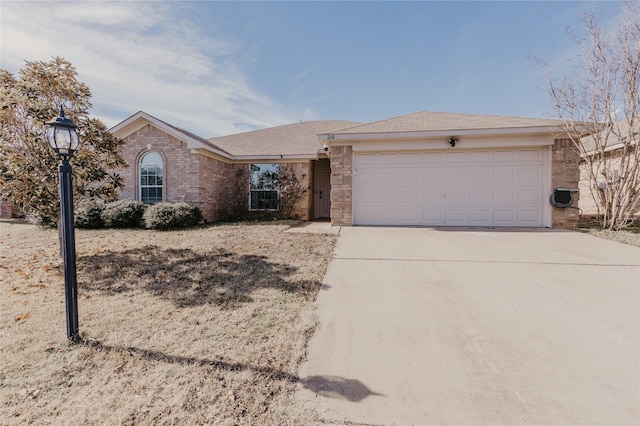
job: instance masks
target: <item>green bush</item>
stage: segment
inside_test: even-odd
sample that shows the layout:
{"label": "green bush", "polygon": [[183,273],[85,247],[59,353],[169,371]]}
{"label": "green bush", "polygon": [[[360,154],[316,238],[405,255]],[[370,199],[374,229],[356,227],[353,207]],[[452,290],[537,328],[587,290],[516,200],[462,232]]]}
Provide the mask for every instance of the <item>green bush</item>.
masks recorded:
{"label": "green bush", "polygon": [[189,227],[197,225],[203,218],[201,211],[197,206],[182,202],[183,203],[161,203],[150,206],[146,211],[144,215],[144,222],[146,227],[151,229],[164,230]]}
{"label": "green bush", "polygon": [[143,202],[128,200],[120,200],[105,204],[101,217],[106,227],[111,228],[131,228],[142,227],[143,223],[143,217],[146,206]]}
{"label": "green bush", "polygon": [[104,227],[104,222],[102,216],[104,208],[104,204],[89,204],[76,208],[75,215],[75,226],[79,228],[93,229],[100,228]]}

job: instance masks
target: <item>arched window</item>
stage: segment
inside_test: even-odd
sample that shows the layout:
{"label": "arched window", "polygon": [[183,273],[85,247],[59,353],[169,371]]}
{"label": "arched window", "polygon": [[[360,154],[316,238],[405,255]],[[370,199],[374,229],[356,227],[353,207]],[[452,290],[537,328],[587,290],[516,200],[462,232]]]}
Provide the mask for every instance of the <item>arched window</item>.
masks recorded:
{"label": "arched window", "polygon": [[163,165],[162,158],[159,153],[152,151],[143,155],[140,161],[140,177],[140,201],[149,204],[155,204],[163,201]]}

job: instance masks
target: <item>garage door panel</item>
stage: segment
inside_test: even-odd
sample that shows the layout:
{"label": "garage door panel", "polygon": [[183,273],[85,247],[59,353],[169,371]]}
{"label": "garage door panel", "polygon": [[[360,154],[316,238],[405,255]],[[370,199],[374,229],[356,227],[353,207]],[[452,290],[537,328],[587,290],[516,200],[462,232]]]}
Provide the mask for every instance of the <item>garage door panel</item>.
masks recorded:
{"label": "garage door panel", "polygon": [[477,167],[468,171],[468,177],[470,185],[478,186],[491,185],[493,181],[493,171],[485,167],[486,168],[477,168]]}
{"label": "garage door panel", "polygon": [[525,148],[521,149],[489,150],[467,150],[402,154],[355,154],[354,195],[354,223],[359,224],[439,225],[448,226],[542,226],[545,201],[543,195],[545,163],[544,149]]}
{"label": "garage door panel", "polygon": [[358,204],[366,208],[367,206],[372,209],[375,208],[379,208],[378,206],[386,204],[390,202],[397,202],[396,198],[394,194],[388,194],[382,189],[375,189],[369,190],[365,189],[361,189],[356,195],[356,200]]}
{"label": "garage door panel", "polygon": [[510,186],[515,183],[516,170],[512,168],[508,168],[500,167],[502,168],[493,169],[493,182],[495,185]]}
{"label": "garage door panel", "polygon": [[466,174],[464,170],[447,170],[445,174],[445,184],[450,185],[462,185],[466,184],[467,180],[466,178]]}
{"label": "garage door panel", "polygon": [[507,226],[515,223],[515,217],[516,213],[512,210],[495,210],[493,213],[493,222],[500,225]]}
{"label": "garage door panel", "polygon": [[510,188],[499,190],[493,190],[493,197],[495,205],[498,206],[512,205],[515,201],[516,197],[516,192]]}
{"label": "garage door panel", "polygon": [[427,208],[422,210],[422,220],[421,224],[427,224],[440,223],[444,220],[443,215],[443,211],[440,209],[431,209]]}
{"label": "garage door panel", "polygon": [[516,158],[516,152],[513,150],[510,150],[506,151],[495,151],[494,154],[494,162],[500,163],[501,162],[514,162]]}
{"label": "garage door panel", "polygon": [[532,185],[539,186],[542,182],[542,171],[539,167],[529,166],[518,170],[518,178],[516,183],[520,185]]}
{"label": "garage door panel", "polygon": [[484,210],[469,210],[469,221],[475,224],[480,223],[487,224],[491,223],[492,214],[491,210],[488,209]]}
{"label": "garage door panel", "polygon": [[396,177],[397,175],[396,170],[390,169],[382,169],[377,172],[375,179],[380,183],[387,185],[393,185],[397,184]]}
{"label": "garage door panel", "polygon": [[482,163],[487,164],[492,161],[492,152],[487,150],[488,151],[478,151],[468,152],[467,159],[470,164],[475,164]]}
{"label": "garage door panel", "polygon": [[400,206],[422,206],[422,201],[421,192],[419,188],[414,188],[410,189],[402,188],[398,190]]}
{"label": "garage door panel", "polygon": [[466,210],[460,209],[456,210],[446,210],[445,213],[445,220],[446,222],[450,222],[452,224],[464,224],[466,221]]}
{"label": "garage door panel", "polygon": [[442,194],[441,189],[437,188],[424,188],[422,192],[423,197],[422,199],[425,206],[429,206],[440,205],[442,202],[443,198]]}
{"label": "garage door panel", "polygon": [[419,167],[421,164],[421,160],[420,155],[413,153],[409,153],[411,154],[402,154],[400,158],[398,159],[399,163],[400,164],[406,166],[414,166]]}
{"label": "garage door panel", "polygon": [[493,204],[493,191],[486,189],[480,189],[476,191],[469,191],[469,201],[472,205],[477,206],[485,206]]}
{"label": "garage door panel", "polygon": [[358,175],[359,181],[365,186],[375,186],[379,185],[379,181],[378,177],[380,174],[379,170],[369,169],[358,169]]}
{"label": "garage door panel", "polygon": [[362,212],[362,217],[363,223],[370,224],[392,224],[397,223],[396,214],[396,209],[392,208],[383,208],[381,209],[368,209]]}
{"label": "garage door panel", "polygon": [[518,161],[522,163],[525,162],[534,162],[543,163],[543,152],[538,149],[523,149],[517,151],[518,157]]}
{"label": "garage door panel", "polygon": [[406,170],[398,171],[396,180],[399,184],[404,185],[413,185],[421,181],[421,172],[417,169],[410,169]]}
{"label": "garage door panel", "polygon": [[410,225],[415,225],[420,224],[421,220],[420,221],[421,215],[421,209],[417,208],[402,208],[399,212],[399,218],[401,224]]}
{"label": "garage door panel", "polygon": [[533,210],[524,210],[518,211],[518,222],[525,224],[530,224],[535,225],[540,222],[542,218],[539,211],[531,209]]}
{"label": "garage door panel", "polygon": [[444,182],[444,170],[441,168],[431,168],[421,171],[423,185],[430,186],[436,185],[439,186]]}
{"label": "garage door panel", "polygon": [[466,205],[466,190],[462,189],[459,190],[451,189],[444,193],[444,197],[443,197],[448,205]]}
{"label": "garage door panel", "polygon": [[536,190],[521,190],[517,192],[518,198],[518,205],[531,205],[536,206],[540,204],[540,191]]}

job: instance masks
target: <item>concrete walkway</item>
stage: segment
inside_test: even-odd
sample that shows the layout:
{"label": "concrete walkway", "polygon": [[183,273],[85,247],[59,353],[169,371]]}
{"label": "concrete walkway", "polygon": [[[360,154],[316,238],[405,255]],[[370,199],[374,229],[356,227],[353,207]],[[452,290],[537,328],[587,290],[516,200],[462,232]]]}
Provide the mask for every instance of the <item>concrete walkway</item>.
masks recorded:
{"label": "concrete walkway", "polygon": [[340,234],[341,226],[332,226],[329,221],[310,221],[308,222],[304,222],[300,225],[286,230],[285,233],[292,233],[315,234]]}
{"label": "concrete walkway", "polygon": [[308,360],[300,370],[301,383],[297,398],[317,413],[323,424],[375,425],[518,424],[588,425],[597,424],[640,424],[640,249],[568,231],[399,228],[343,228],[316,304],[320,326],[309,345]]}

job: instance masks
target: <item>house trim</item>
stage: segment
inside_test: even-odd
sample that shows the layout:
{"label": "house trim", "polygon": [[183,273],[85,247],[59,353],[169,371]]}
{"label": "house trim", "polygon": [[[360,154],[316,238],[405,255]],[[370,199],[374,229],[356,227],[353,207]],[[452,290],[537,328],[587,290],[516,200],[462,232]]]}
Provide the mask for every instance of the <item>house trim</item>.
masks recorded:
{"label": "house trim", "polygon": [[337,144],[341,141],[372,140],[406,139],[427,138],[448,137],[453,135],[458,136],[472,136],[521,135],[550,134],[558,133],[560,129],[558,126],[542,126],[538,127],[506,128],[474,129],[452,129],[431,131],[409,132],[358,133],[325,133],[317,135],[321,142],[327,141],[331,145]]}

